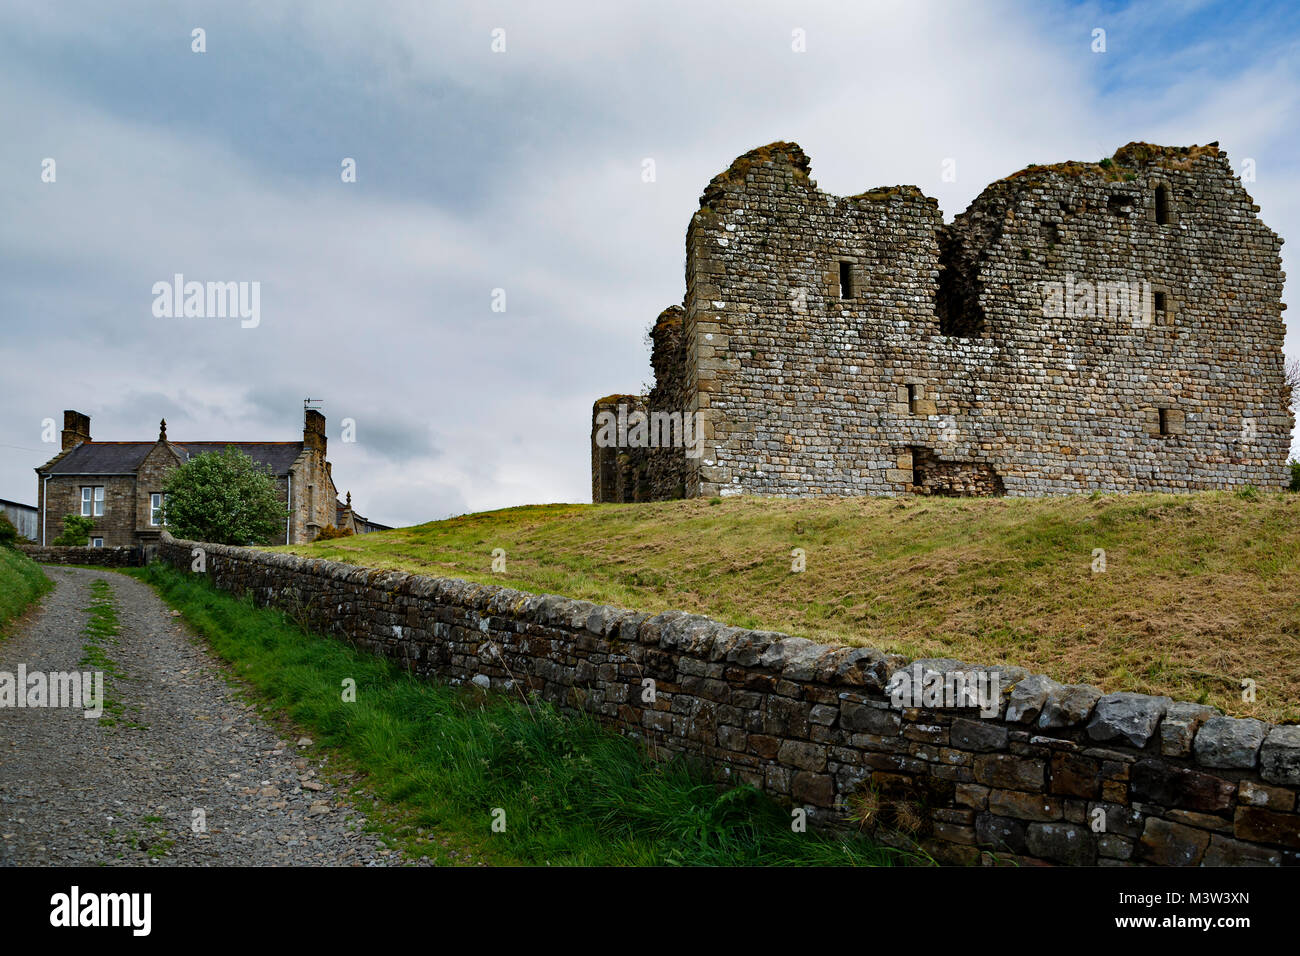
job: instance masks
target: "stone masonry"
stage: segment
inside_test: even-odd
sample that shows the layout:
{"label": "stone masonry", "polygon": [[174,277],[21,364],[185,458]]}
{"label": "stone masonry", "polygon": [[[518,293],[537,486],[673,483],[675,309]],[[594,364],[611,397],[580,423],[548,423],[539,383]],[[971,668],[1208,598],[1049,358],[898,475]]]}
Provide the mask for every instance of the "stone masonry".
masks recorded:
{"label": "stone masonry", "polygon": [[[549,595],[232,547],[178,541],[163,533],[158,557],[181,570],[191,570],[194,548],[204,548],[206,574],[215,587],[290,611],[314,629],[389,658],[420,675],[537,695],[566,709],[583,711],[666,754],[683,752],[702,757],[723,780],[748,783],[786,802],[807,807],[815,824],[862,826],[884,841],[919,845],[941,862],[1130,865],[1300,865],[1300,726],[1225,717],[1210,707],[1077,685],[1064,686],[1014,667],[979,669],[950,660],[909,661],[871,649],[828,646],[778,633],[747,630],[677,611],[652,615]],[[988,708],[901,705],[887,689],[907,672],[943,681],[963,669],[967,676],[996,674],[1002,686]]]}
{"label": "stone masonry", "polygon": [[628,472],[621,481],[596,481],[597,437],[593,418],[593,498],[598,501],[725,495],[1059,494],[1086,491],[1183,491],[1235,487],[1284,488],[1292,423],[1283,369],[1281,239],[1266,226],[1219,146],[1163,147],[1133,142],[1101,162],[1031,166],[991,185],[949,226],[934,201],[912,186],[884,187],[846,198],[823,193],[809,177],[809,157],[794,143],[776,143],[744,154],[708,185],[687,230],[685,304],[665,312],[652,333],[656,383],[645,408],[700,413],[703,454],[624,447],[603,461]]}

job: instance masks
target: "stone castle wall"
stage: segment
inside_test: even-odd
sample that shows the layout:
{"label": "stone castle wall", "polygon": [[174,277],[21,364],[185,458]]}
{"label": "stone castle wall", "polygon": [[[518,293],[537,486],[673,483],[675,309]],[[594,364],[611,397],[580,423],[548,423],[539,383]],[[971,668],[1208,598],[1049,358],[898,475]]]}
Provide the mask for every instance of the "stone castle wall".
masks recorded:
{"label": "stone castle wall", "polygon": [[[651,330],[652,362],[656,383],[648,396],[612,395],[594,402],[592,425],[592,468],[593,502],[628,502],[674,499],[685,497],[689,455],[684,441],[694,437],[694,432],[681,431],[683,410],[687,403],[682,307],[674,306],[663,311]],[[676,416],[668,425],[646,430],[646,442],[625,438],[612,443],[602,438],[601,415],[615,416],[624,431],[633,431],[638,415],[649,425],[654,425],[652,414],[668,414]],[[629,422],[631,428],[623,429],[623,421]]]}
{"label": "stone castle wall", "polygon": [[[564,708],[584,711],[624,734],[652,743],[659,754],[683,752],[704,758],[722,780],[748,783],[786,802],[807,807],[813,823],[864,826],[882,840],[918,843],[940,861],[1134,865],[1300,864],[1300,726],[1224,717],[1208,707],[1134,694],[1107,694],[1083,685],[1062,686],[1016,667],[980,670],[945,660],[914,662],[866,648],[832,647],[778,633],[746,630],[678,611],[652,615],[560,597],[218,545],[197,545],[162,535],[160,558],[188,572],[194,546],[205,549],[206,576],[218,588],[293,612],[315,629],[389,658],[421,675],[452,681],[476,681],[507,692],[533,692]],[[885,688],[917,666],[922,674],[997,674],[1002,688],[983,717],[973,708],[899,705]]]}
{"label": "stone castle wall", "polygon": [[1092,491],[1179,491],[1242,486],[1283,489],[1292,422],[1283,375],[1280,246],[1217,146],[1176,148],[1131,144],[1101,163],[1031,167],[989,187],[947,227],[935,201],[906,185],[845,197],[826,195],[809,177],[809,160],[795,143],[777,143],[744,155],[710,183],[689,226],[682,342],[681,401],[704,418],[705,454],[684,462],[686,495],[900,494],[927,488],[911,471],[916,459],[950,462],[949,470],[983,478],[966,486],[1015,496]]}

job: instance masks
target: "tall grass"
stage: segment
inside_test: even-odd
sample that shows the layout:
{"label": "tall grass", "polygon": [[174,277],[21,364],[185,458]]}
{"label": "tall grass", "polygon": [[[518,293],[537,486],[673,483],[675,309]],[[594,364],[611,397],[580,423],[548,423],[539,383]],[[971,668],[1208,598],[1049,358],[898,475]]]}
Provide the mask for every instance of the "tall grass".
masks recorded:
{"label": "tall grass", "polygon": [[6,636],[12,628],[13,620],[54,586],[39,566],[24,554],[12,548],[0,546],[0,638]]}
{"label": "tall grass", "polygon": [[[718,788],[699,767],[683,760],[655,761],[637,743],[603,728],[590,718],[558,713],[549,706],[423,681],[340,641],[307,633],[278,611],[263,609],[210,588],[203,579],[154,564],[133,573],[154,586],[262,698],[314,733],[323,746],[335,748],[369,776],[368,787],[411,825],[461,835],[498,861],[531,864],[640,865],[885,865],[913,862],[911,858],[858,837],[792,832],[790,813],[751,787]],[[356,702],[344,703],[342,690],[346,679],[355,680]],[[493,820],[504,820],[504,832],[493,832]]]}

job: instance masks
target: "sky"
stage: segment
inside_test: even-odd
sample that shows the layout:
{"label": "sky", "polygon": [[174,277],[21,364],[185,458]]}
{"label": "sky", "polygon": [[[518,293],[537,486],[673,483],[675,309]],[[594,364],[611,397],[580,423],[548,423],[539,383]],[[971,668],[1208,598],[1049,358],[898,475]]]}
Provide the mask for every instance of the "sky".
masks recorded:
{"label": "sky", "polygon": [[[661,310],[683,298],[685,231],[704,186],[742,152],[779,139],[802,144],[820,188],[842,196],[900,182],[920,186],[952,220],[989,183],[1030,163],[1101,159],[1133,139],[1178,146],[1218,141],[1238,173],[1253,159],[1252,193],[1264,221],[1285,239],[1300,236],[1300,8],[1287,3],[833,2],[738,0],[623,2],[182,2],[4,2],[0,18],[0,498],[35,503],[35,468],[58,451],[42,440],[43,422],[73,408],[89,415],[95,440],[152,440],[165,416],[171,440],[299,440],[304,398],[321,399],[337,487],[366,518],[396,526],[524,503],[590,500],[590,414],[595,397],[650,387],[647,330]],[[180,273],[189,281],[259,283],[258,318],[157,316],[155,285]],[[1300,357],[1295,320],[1285,350]]]}

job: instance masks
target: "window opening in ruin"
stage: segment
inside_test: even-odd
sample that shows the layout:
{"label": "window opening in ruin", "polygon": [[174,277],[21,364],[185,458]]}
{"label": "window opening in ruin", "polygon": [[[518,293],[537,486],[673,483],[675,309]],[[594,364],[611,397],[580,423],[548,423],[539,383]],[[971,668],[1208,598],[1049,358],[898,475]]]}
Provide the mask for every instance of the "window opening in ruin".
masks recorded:
{"label": "window opening in ruin", "polygon": [[916,404],[921,395],[919,386],[915,384],[906,384],[909,413],[915,415],[916,413]]}
{"label": "window opening in ruin", "polygon": [[839,265],[840,299],[850,299],[854,297],[852,269],[852,264],[847,261],[841,261]]}
{"label": "window opening in ruin", "polygon": [[1169,418],[1168,413],[1169,409],[1163,407],[1158,409],[1159,415],[1159,434],[1163,436],[1170,434],[1169,427]]}
{"label": "window opening in ruin", "polygon": [[959,240],[949,233],[942,231],[939,238],[939,273],[935,304],[941,335],[965,338],[980,336],[984,330],[984,314],[980,301],[978,264],[967,257]]}
{"label": "window opening in ruin", "polygon": [[1158,185],[1155,190],[1155,216],[1157,224],[1164,225],[1169,223],[1169,214],[1168,191],[1167,187],[1163,185]]}
{"label": "window opening in ruin", "polygon": [[1157,291],[1154,294],[1154,309],[1158,317],[1163,319],[1166,315],[1167,311],[1167,297],[1165,292]]}

